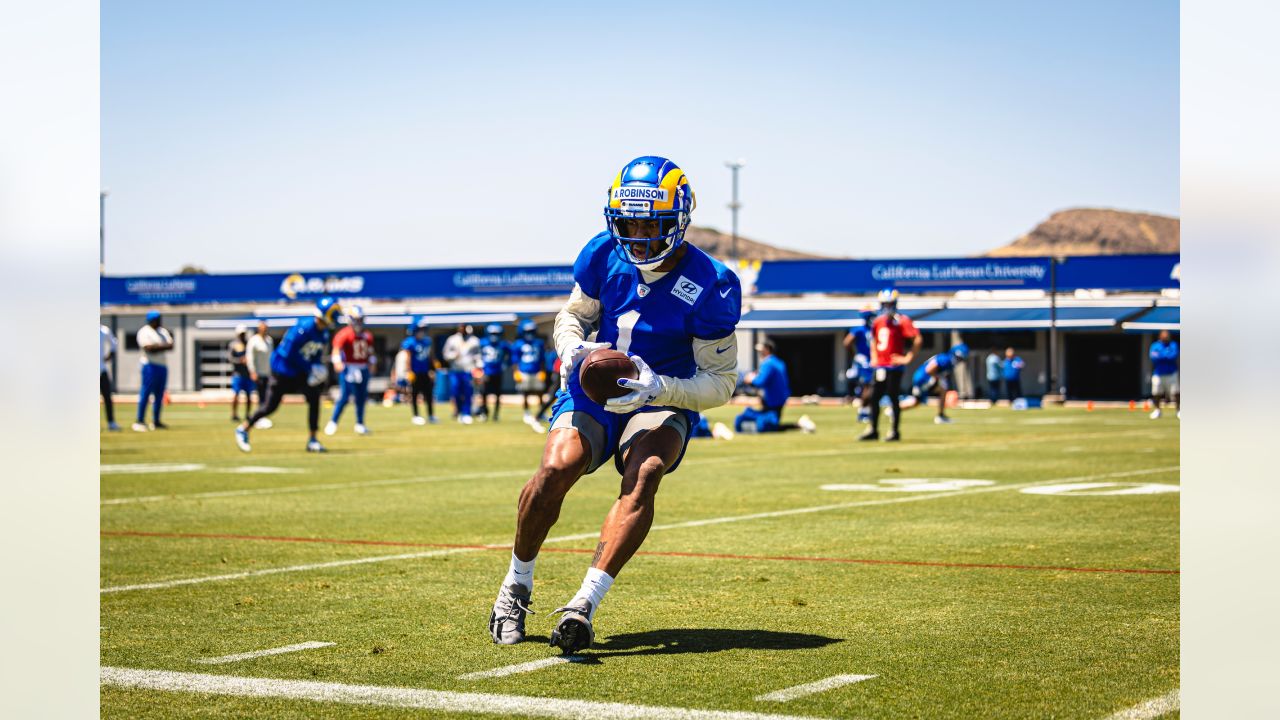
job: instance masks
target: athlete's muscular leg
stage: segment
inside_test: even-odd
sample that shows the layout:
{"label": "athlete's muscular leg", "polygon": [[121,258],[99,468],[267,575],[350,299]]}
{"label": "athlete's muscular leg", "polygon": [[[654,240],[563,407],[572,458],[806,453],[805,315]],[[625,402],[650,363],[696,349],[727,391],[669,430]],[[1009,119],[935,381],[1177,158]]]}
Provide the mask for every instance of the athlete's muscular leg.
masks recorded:
{"label": "athlete's muscular leg", "polygon": [[615,578],[642,544],[653,522],[656,494],[661,480],[666,471],[678,458],[683,445],[683,439],[678,431],[671,427],[663,425],[646,432],[632,444],[624,460],[624,470],[619,497],[606,517],[593,561],[591,566],[601,570]]}
{"label": "athlete's muscular leg", "polygon": [[587,440],[572,428],[561,428],[550,431],[539,468],[523,488],[519,497],[516,535],[514,545],[514,555],[525,562],[536,556],[550,529],[558,519],[564,497],[569,490],[586,471],[591,459],[591,451]]}

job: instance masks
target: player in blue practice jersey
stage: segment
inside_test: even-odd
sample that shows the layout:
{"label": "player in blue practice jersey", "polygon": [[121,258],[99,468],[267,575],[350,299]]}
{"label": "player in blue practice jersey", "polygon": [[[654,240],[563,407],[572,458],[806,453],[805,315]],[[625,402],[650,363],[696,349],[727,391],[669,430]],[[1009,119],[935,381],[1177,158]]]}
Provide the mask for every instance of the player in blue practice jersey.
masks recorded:
{"label": "player in blue practice jersey", "polygon": [[317,301],[313,317],[300,319],[286,334],[271,356],[272,376],[269,381],[266,399],[254,414],[235,430],[236,445],[244,452],[250,452],[249,430],[259,421],[269,416],[277,410],[285,394],[302,393],[308,405],[309,439],[305,449],[309,452],[326,452],[316,438],[322,389],[328,378],[328,370],[325,361],[330,341],[330,330],[343,310],[333,297],[324,297]]}
{"label": "player in blue practice jersey", "polygon": [[[406,378],[412,414],[412,422],[417,425],[437,422],[434,412],[434,389],[435,373],[434,350],[433,342],[428,333],[429,325],[428,320],[420,318],[411,325],[411,334],[401,343],[401,350],[408,358]],[[420,394],[424,398],[427,411],[427,418],[418,414],[418,398]]]}
{"label": "player in blue practice jersey", "polygon": [[914,402],[901,406],[903,410],[926,404],[930,396],[936,392],[939,398],[938,410],[934,420],[935,424],[948,424],[952,421],[945,415],[946,395],[954,386],[954,372],[957,363],[966,361],[968,354],[968,346],[962,343],[943,353],[933,356],[923,363],[913,374],[911,394]]}
{"label": "player in blue practice jersey", "polygon": [[[556,319],[553,339],[561,360],[562,389],[558,395],[541,464],[520,494],[513,555],[489,621],[492,640],[503,645],[521,642],[532,592],[534,561],[572,485],[610,460],[622,477],[620,494],[604,521],[596,551],[581,588],[558,613],[563,613],[551,634],[551,644],[570,654],[592,645],[594,613],[619,572],[641,545],[654,518],[654,498],[663,477],[678,468],[698,412],[727,403],[737,382],[735,329],[741,312],[740,280],[721,263],[683,240],[695,199],[683,171],[668,159],[646,156],[629,162],[613,180],[605,208],[607,230],[590,240],[574,262],[575,287]],[[618,382],[631,392],[600,406],[584,395],[577,378],[578,365],[592,350],[608,346],[629,354],[639,377]]]}
{"label": "player in blue practice jersey", "polygon": [[490,415],[488,400],[491,396],[495,399],[491,418],[495,422],[499,421],[503,377],[506,369],[511,363],[511,349],[503,338],[503,327],[497,323],[486,326],[486,335],[480,342],[480,359],[482,374],[479,415],[482,420],[488,419]]}
{"label": "player in blue practice jersey", "polygon": [[786,364],[775,355],[776,347],[772,340],[765,340],[754,347],[761,358],[758,371],[747,373],[744,379],[747,384],[759,390],[760,408],[746,408],[734,420],[734,430],[738,432],[772,432],[793,429],[798,427],[808,433],[816,431],[816,424],[806,415],[802,415],[796,423],[783,424],[781,420],[786,403],[791,394]]}
{"label": "player in blue practice jersey", "polygon": [[[523,421],[538,433],[545,433],[545,429],[533,415],[546,389],[548,374],[544,367],[546,351],[544,342],[537,334],[537,325],[531,320],[525,320],[519,324],[520,337],[511,343],[510,350],[515,366],[513,374],[517,389],[522,396]],[[530,410],[530,397],[534,398],[535,409]]]}
{"label": "player in blue practice jersey", "polygon": [[871,349],[870,340],[870,327],[876,313],[872,306],[865,306],[859,311],[863,324],[851,327],[843,341],[843,345],[852,356],[851,364],[845,375],[849,382],[849,394],[858,400],[858,421],[863,422],[870,422],[870,396],[873,389],[873,373],[870,362]]}

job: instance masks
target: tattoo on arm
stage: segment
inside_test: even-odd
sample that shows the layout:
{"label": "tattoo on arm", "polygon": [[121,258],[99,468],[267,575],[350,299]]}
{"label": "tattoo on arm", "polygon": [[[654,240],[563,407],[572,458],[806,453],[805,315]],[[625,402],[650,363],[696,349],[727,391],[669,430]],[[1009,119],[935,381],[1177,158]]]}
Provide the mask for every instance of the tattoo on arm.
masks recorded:
{"label": "tattoo on arm", "polygon": [[602,556],[606,543],[605,541],[600,541],[597,546],[594,553],[591,565],[594,567],[600,560]]}

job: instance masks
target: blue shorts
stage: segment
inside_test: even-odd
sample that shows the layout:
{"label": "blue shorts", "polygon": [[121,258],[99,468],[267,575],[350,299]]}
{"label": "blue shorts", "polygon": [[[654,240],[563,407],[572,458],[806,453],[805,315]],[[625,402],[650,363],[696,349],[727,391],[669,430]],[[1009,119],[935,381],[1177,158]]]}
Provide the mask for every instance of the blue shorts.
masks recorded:
{"label": "blue shorts", "polygon": [[681,434],[683,443],[678,456],[665,473],[673,473],[680,465],[699,417],[698,412],[667,406],[647,406],[627,414],[608,412],[585,395],[580,387],[576,373],[570,373],[568,381],[569,388],[558,391],[552,410],[551,429],[572,427],[585,437],[592,449],[592,457],[586,474],[591,474],[612,456],[615,467],[620,474],[624,471],[623,456],[632,441],[644,431],[668,424]]}
{"label": "blue shorts", "polygon": [[245,375],[233,374],[231,381],[231,388],[234,394],[238,394],[242,392],[247,393],[253,393],[256,389],[256,385],[250,376]]}

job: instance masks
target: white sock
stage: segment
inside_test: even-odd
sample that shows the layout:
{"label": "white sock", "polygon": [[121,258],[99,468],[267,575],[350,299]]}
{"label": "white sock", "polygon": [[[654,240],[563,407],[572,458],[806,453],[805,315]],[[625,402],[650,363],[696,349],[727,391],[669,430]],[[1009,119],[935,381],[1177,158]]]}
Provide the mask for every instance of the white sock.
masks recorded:
{"label": "white sock", "polygon": [[587,572],[581,587],[569,604],[574,604],[579,600],[584,599],[590,602],[590,608],[589,619],[593,619],[596,612],[605,595],[614,582],[614,578],[609,575],[602,570],[595,568],[589,568]]}
{"label": "white sock", "polygon": [[533,587],[533,576],[536,557],[528,561],[520,560],[513,551],[508,572],[503,582],[504,587],[514,582],[520,584],[531,591]]}

